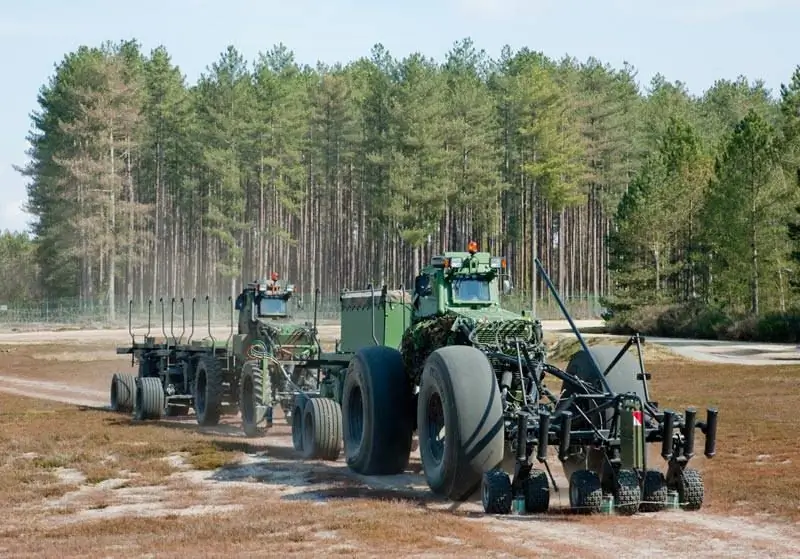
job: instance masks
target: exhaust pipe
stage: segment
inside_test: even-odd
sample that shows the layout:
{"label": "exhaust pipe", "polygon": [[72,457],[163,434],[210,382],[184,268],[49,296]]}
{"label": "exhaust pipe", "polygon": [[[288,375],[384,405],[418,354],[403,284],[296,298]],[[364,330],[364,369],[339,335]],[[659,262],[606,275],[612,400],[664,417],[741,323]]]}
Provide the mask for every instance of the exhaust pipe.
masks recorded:
{"label": "exhaust pipe", "polygon": [[707,419],[704,430],[705,438],[705,446],[704,453],[707,458],[712,458],[715,454],[716,435],[718,410],[715,408],[707,408]]}
{"label": "exhaust pipe", "polygon": [[665,410],[663,414],[663,427],[662,429],[663,433],[662,448],[661,455],[665,460],[669,460],[672,456],[672,442],[673,436],[674,412],[667,410]]}
{"label": "exhaust pipe", "polygon": [[696,410],[693,408],[688,408],[685,413],[685,423],[683,428],[684,444],[683,455],[688,460],[694,456],[694,432],[696,425]]}
{"label": "exhaust pipe", "polygon": [[539,424],[537,458],[540,462],[544,462],[547,457],[548,443],[551,415],[543,410],[539,415]]}

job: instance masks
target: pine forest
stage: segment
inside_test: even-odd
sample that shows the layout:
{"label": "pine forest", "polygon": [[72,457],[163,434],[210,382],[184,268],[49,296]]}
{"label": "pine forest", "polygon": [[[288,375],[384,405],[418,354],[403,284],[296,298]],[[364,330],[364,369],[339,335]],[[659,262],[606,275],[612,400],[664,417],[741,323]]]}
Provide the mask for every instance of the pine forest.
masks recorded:
{"label": "pine forest", "polygon": [[62,297],[126,312],[128,302],[166,297],[233,298],[243,284],[276,271],[306,297],[315,291],[334,298],[343,288],[412,285],[414,276],[435,253],[464,249],[472,239],[484,250],[507,257],[513,290],[509,304],[527,307],[550,296],[533,263],[538,257],[564,299],[596,301],[616,328],[711,337],[749,337],[795,341],[800,327],[800,65],[776,92],[753,78],[720,79],[699,96],[659,74],[640,87],[634,67],[614,68],[599,60],[553,59],[533,50],[504,48],[494,60],[469,39],[462,39],[439,61],[419,52],[398,60],[380,44],[359,60],[333,65],[302,66],[288,46],[276,45],[250,61],[229,45],[192,85],[163,46],[145,54],[137,41],[112,42],[67,53],[39,92],[37,109],[31,116],[29,163],[18,167],[28,183],[28,210],[36,219],[29,236],[5,232],[0,243],[0,303]]}

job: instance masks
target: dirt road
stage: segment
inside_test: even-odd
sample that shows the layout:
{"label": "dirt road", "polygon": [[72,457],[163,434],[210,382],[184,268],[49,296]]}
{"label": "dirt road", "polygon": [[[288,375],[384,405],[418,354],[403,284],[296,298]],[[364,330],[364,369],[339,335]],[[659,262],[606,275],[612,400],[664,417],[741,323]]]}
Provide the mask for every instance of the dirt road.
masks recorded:
{"label": "dirt road", "polygon": [[[552,473],[559,488],[551,497],[551,515],[526,517],[513,516],[497,517],[484,515],[477,495],[467,502],[456,505],[436,499],[430,494],[422,474],[413,471],[397,476],[360,476],[348,471],[342,459],[334,463],[303,461],[292,455],[289,428],[279,422],[268,436],[247,441],[273,449],[272,456],[246,455],[238,465],[211,472],[193,471],[184,472],[187,480],[199,487],[215,487],[222,483],[267,484],[290,500],[305,500],[332,503],[344,490],[349,498],[397,498],[418,501],[427,509],[451,511],[456,516],[487,527],[507,544],[522,545],[529,549],[540,549],[544,556],[555,556],[562,552],[583,557],[707,557],[800,557],[800,526],[796,523],[758,516],[730,516],[706,510],[695,512],[672,511],[656,514],[640,514],[634,517],[576,517],[565,513],[570,499],[565,491],[567,484],[556,459]],[[63,370],[87,367],[99,347],[105,347],[109,356],[102,361],[115,362],[123,369],[130,361],[113,354],[114,344],[126,342],[127,331],[99,331],[10,333],[0,335],[0,350],[13,355],[35,350],[30,344],[51,345],[58,341],[58,351],[36,357],[43,363],[57,363]],[[59,376],[46,377],[49,367],[42,367],[41,376],[21,358],[8,360],[8,369],[0,371],[0,391],[81,406],[105,408],[108,402],[107,381],[114,369],[109,366],[107,377],[90,382],[80,375],[68,381]],[[242,437],[234,418],[229,424],[205,432]],[[324,336],[332,338],[338,334],[336,326],[325,325],[320,328]],[[725,344],[714,345],[712,352],[710,345],[697,351],[698,355],[718,353]],[[346,489],[332,490],[330,479],[347,479]],[[192,417],[162,423],[187,424],[196,428]],[[471,552],[453,542],[453,555]],[[111,506],[106,513],[94,510],[92,519],[115,512]],[[746,358],[729,353],[731,361],[747,362]],[[137,508],[127,507],[124,514],[138,516]],[[550,330],[564,329],[564,323],[548,325]],[[418,452],[413,452],[412,464],[419,464]],[[738,344],[730,344],[731,352],[739,350]],[[221,328],[220,338],[225,339],[226,330]],[[141,514],[149,514],[143,505]]]}

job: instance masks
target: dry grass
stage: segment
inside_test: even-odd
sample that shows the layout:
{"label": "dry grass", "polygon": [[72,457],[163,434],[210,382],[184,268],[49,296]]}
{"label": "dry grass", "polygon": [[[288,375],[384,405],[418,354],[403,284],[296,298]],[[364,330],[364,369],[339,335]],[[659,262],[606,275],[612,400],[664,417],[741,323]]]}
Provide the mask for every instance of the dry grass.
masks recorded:
{"label": "dry grass", "polygon": [[[560,526],[572,526],[568,534],[587,533],[587,538],[638,535],[647,540],[647,519],[600,518],[584,519],[559,515],[548,516],[545,535],[526,523],[503,524],[511,530],[499,539],[496,526],[477,515],[436,509],[418,495],[364,488],[345,476],[303,466],[310,475],[296,477],[297,488],[287,489],[276,480],[302,469],[291,450],[252,445],[242,438],[200,433],[192,418],[185,424],[136,423],[124,416],[0,393],[0,499],[11,507],[0,524],[0,556],[86,556],[141,555],[158,551],[159,557],[182,557],[190,553],[219,557],[323,554],[348,556],[413,554],[524,557],[587,556],[585,541],[557,536]],[[697,406],[702,420],[706,403],[720,408],[717,456],[711,461],[702,457],[703,436],[697,436],[695,465],[706,474],[708,512],[747,514],[766,513],[800,520],[800,480],[796,474],[800,451],[793,444],[800,420],[795,414],[800,367],[747,367],[664,360],[646,353],[653,397],[663,406],[681,410],[690,405]],[[247,453],[266,453],[262,468],[273,478],[203,481],[195,471],[229,470]],[[28,349],[0,354],[0,368],[16,375],[42,379],[30,365],[43,362],[25,355]],[[69,373],[69,363],[52,359],[47,372],[63,383]],[[95,374],[108,363],[72,363],[84,375]],[[520,534],[530,542],[522,548],[518,546]]]}
{"label": "dry grass", "polygon": [[[413,500],[379,499],[340,487],[337,500],[332,492],[324,504],[306,500],[282,501],[280,495],[251,482],[252,490],[231,482],[230,487],[203,486],[171,475],[180,470],[164,459],[179,451],[193,468],[214,468],[236,462],[242,451],[260,450],[240,441],[151,424],[135,424],[131,420],[108,413],[0,394],[0,442],[5,450],[0,476],[0,501],[14,505],[13,520],[4,521],[0,530],[0,553],[6,556],[76,556],[90,549],[98,554],[143,553],[156,549],[166,556],[179,556],[190,551],[231,556],[246,553],[304,553],[323,545],[329,554],[351,555],[363,549],[373,553],[392,553],[399,549],[450,554],[466,546],[470,552],[488,556],[502,551],[521,557],[541,556],[533,551],[521,553],[510,544],[496,544],[487,528],[445,512],[431,511]],[[137,495],[165,503],[166,515],[154,518],[113,516],[114,509],[126,506],[124,495],[139,488]],[[224,512],[199,515],[186,514],[191,508],[203,514],[203,506],[227,506]],[[91,516],[102,512],[110,515],[96,520]]]}
{"label": "dry grass", "polygon": [[718,439],[715,458],[708,460],[703,455],[704,436],[699,432],[695,442],[696,466],[704,471],[710,509],[745,514],[756,512],[767,513],[800,520],[800,478],[797,474],[800,463],[800,449],[795,441],[800,425],[798,390],[800,386],[800,366],[742,366],[689,362],[654,362],[647,367],[652,374],[651,393],[661,406],[682,411],[688,406],[698,407],[698,420],[704,420],[706,406],[719,407]]}
{"label": "dry grass", "polygon": [[130,372],[135,373],[136,369],[131,367],[130,356],[115,355],[116,344],[109,342],[94,342],[88,343],[66,342],[57,344],[18,345],[6,344],[0,345],[0,363],[2,374],[25,379],[32,379],[49,381],[96,390],[108,391],[111,377],[116,372]]}
{"label": "dry grass", "polygon": [[134,472],[145,480],[159,480],[176,470],[164,458],[172,452],[186,453],[188,460],[198,468],[215,468],[234,460],[240,449],[230,450],[221,439],[211,439],[196,433],[148,424],[137,424],[126,417],[0,393],[0,445],[5,449],[0,474],[0,501],[19,503],[31,503],[40,497],[53,495],[68,490],[70,486],[60,483],[57,473],[63,468],[77,469],[85,478],[87,483],[96,483],[121,476],[125,477],[125,472]]}

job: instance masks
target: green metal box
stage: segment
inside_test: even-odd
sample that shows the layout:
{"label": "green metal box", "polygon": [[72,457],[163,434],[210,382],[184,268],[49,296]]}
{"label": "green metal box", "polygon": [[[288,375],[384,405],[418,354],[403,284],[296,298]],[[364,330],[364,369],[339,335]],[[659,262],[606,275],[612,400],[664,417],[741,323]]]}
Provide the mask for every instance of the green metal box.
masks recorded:
{"label": "green metal box", "polygon": [[341,307],[341,335],[339,352],[354,353],[364,347],[374,345],[384,345],[399,349],[404,331],[410,325],[412,315],[411,294],[402,290],[369,290],[345,291],[340,295]]}

